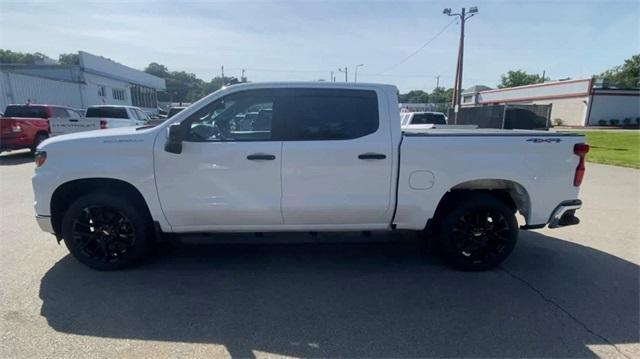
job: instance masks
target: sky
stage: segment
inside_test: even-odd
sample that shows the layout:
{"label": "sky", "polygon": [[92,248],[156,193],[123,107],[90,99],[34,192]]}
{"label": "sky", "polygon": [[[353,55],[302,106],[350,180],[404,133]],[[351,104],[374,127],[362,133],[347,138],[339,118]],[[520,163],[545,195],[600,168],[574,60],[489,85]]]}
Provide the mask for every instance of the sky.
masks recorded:
{"label": "sky", "polygon": [[430,91],[437,85],[451,87],[454,81],[460,25],[454,18],[441,13],[446,6],[457,12],[463,7],[478,6],[478,14],[466,22],[463,88],[479,84],[495,87],[506,71],[521,69],[531,73],[545,74],[552,79],[586,78],[622,63],[626,59],[640,52],[640,0],[612,1],[430,1],[322,0],[300,1],[103,1],[99,2],[57,1],[0,1],[0,48],[23,52],[40,52],[57,59],[59,53],[71,53],[82,50],[111,59],[131,67],[142,69],[151,62],[163,63],[170,69],[190,72],[207,81],[220,74],[222,64],[226,75],[239,77],[243,68],[250,81],[329,80],[333,70],[337,81],[344,81],[344,74],[337,69],[347,67],[350,81],[354,81],[354,67],[359,64],[358,82],[394,83],[403,92],[414,89]]}

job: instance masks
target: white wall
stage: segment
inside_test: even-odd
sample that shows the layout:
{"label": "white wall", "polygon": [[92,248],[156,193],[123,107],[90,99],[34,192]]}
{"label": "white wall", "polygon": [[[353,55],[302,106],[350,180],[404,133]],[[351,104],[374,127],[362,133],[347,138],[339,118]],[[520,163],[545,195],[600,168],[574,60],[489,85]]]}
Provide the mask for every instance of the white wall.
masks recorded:
{"label": "white wall", "polygon": [[621,125],[624,118],[631,118],[633,123],[635,123],[636,118],[640,116],[640,93],[633,94],[631,91],[616,94],[612,92],[606,92],[598,94],[598,90],[592,97],[592,105],[588,123],[590,125],[598,125],[598,120],[606,120],[607,122],[612,119],[618,119]]}
{"label": "white wall", "polygon": [[0,106],[3,112],[7,104],[16,104],[25,103],[30,100],[33,103],[57,105],[62,105],[77,108],[83,108],[81,96],[80,84],[76,83],[48,79],[9,72],[0,72]]}
{"label": "white wall", "polygon": [[551,83],[537,84],[504,89],[483,91],[478,94],[478,103],[483,104],[488,103],[499,103],[519,101],[536,100],[587,96],[590,91],[591,80],[587,79],[583,80],[561,81]]}
{"label": "white wall", "polygon": [[[131,97],[129,89],[129,83],[93,74],[85,73],[84,78],[86,83],[83,88],[86,106],[97,105],[131,105]],[[125,99],[124,101],[113,98],[113,88],[125,90]],[[105,86],[105,97],[98,96],[98,92],[100,86]]]}

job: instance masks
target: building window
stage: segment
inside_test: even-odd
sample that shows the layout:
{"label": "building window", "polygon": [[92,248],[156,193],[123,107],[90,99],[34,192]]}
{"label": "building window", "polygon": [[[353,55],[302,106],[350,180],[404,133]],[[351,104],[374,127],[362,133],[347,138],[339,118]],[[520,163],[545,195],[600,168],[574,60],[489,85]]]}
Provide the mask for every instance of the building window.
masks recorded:
{"label": "building window", "polygon": [[131,95],[132,105],[144,108],[157,108],[157,103],[156,90],[154,89],[141,86],[133,85],[131,88]]}
{"label": "building window", "polygon": [[125,90],[123,89],[114,89],[116,88],[112,89],[112,94],[114,99],[124,101],[125,99]]}
{"label": "building window", "polygon": [[106,87],[104,86],[99,86],[98,89],[98,96],[103,97],[107,96],[106,95]]}
{"label": "building window", "polygon": [[463,103],[471,103],[472,101],[472,97],[474,97],[470,95],[468,96],[463,96]]}

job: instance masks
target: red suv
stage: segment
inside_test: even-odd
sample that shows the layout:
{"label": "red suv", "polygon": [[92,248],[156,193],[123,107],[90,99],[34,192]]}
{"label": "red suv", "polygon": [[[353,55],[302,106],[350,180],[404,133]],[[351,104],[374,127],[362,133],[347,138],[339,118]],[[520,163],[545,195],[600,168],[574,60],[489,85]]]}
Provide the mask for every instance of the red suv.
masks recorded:
{"label": "red suv", "polygon": [[33,153],[39,144],[50,136],[50,128],[48,119],[54,117],[59,117],[66,118],[79,116],[73,109],[67,107],[35,104],[26,104],[24,105],[8,105],[4,113],[4,116],[0,118],[0,151],[29,148]]}

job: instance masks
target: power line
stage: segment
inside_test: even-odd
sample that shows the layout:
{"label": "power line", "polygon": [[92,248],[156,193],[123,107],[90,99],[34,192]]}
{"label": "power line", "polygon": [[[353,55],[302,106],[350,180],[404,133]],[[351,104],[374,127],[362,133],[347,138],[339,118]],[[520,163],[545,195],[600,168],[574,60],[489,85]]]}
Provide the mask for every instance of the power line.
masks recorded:
{"label": "power line", "polygon": [[450,22],[431,38],[416,50],[407,56],[402,60],[394,65],[379,73],[377,75],[381,75],[395,68],[404,63],[412,57],[414,56],[422,50],[438,37],[450,26],[457,20],[455,19],[454,19]]}

